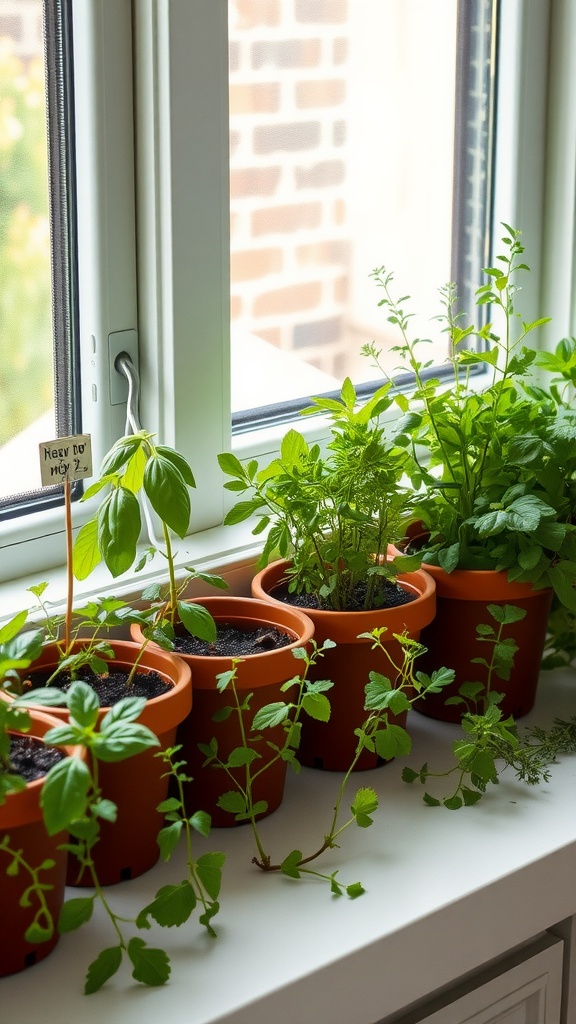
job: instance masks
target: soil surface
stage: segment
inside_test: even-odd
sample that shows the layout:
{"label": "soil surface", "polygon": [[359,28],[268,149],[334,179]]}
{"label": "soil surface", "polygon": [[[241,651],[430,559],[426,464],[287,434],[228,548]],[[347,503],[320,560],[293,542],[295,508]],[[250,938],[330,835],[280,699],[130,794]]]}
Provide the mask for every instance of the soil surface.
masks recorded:
{"label": "soil surface", "polygon": [[217,622],[217,638],[215,643],[209,643],[187,634],[181,634],[176,637],[174,651],[178,654],[183,654],[211,656],[242,657],[282,648],[293,642],[295,637],[276,628],[263,626],[252,629],[237,626],[230,622]]}
{"label": "soil surface", "polygon": [[[106,675],[98,675],[87,667],[83,667],[77,671],[76,678],[89,684],[97,694],[101,707],[110,707],[125,697],[143,697],[149,700],[168,692],[172,688],[172,684],[168,683],[156,672],[137,672],[131,686],[127,688],[128,671],[111,671]],[[50,672],[46,670],[39,670],[28,673],[26,682],[30,682],[32,690],[39,690],[46,685]],[[65,692],[69,689],[73,681],[68,673],[63,673],[49,684]],[[41,704],[41,692],[37,696]]]}
{"label": "soil surface", "polygon": [[[321,602],[314,593],[290,593],[288,589],[288,583],[280,584],[271,591],[271,596],[284,603],[296,606],[304,610],[308,609],[331,610],[328,604]],[[398,607],[410,603],[416,599],[417,595],[404,589],[400,585],[388,582],[378,595],[381,599],[375,608],[381,609]],[[353,602],[345,609],[338,609],[338,611],[364,611],[364,601],[366,590],[365,585],[361,585],[356,591]]]}
{"label": "soil surface", "polygon": [[45,745],[41,740],[31,736],[14,735],[10,737],[10,760],[11,772],[22,777],[27,782],[31,782],[47,774],[51,767],[66,756],[65,752],[61,749]]}

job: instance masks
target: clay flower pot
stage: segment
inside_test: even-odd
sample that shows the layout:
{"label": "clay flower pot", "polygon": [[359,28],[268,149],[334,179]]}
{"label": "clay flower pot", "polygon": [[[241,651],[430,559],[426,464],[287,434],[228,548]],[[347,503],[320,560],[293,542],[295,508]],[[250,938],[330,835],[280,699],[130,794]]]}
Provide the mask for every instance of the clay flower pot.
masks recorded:
{"label": "clay flower pot", "polygon": [[[169,691],[148,701],[138,721],[152,730],[160,741],[160,745],[121,762],[99,764],[99,780],[104,797],[113,801],[118,807],[116,823],[102,821],[100,839],[94,848],[93,855],[100,881],[104,885],[113,884],[142,874],[154,865],[160,856],[156,838],[164,817],[157,810],[157,805],[167,797],[168,779],[164,777],[166,767],[156,752],[175,745],[177,725],[190,713],[192,705],[192,690],[190,669],[184,662],[174,656],[150,647],[146,649],[138,671],[155,671],[172,686]],[[116,657],[109,662],[112,668],[129,671],[141,646],[130,641],[110,641]],[[30,670],[52,668],[57,664],[53,645],[48,645]],[[69,885],[89,885],[87,878],[78,875],[78,866],[71,857],[67,881]],[[41,710],[48,710],[62,722],[67,719],[67,709],[44,708],[39,704]],[[110,709],[101,708],[100,718]]]}
{"label": "clay flower pot", "polygon": [[[178,654],[191,668],[194,691],[194,713],[179,725],[176,741],[183,745],[180,755],[187,763],[187,772],[194,780],[185,786],[186,803],[190,813],[200,809],[210,814],[213,826],[224,827],[236,825],[233,815],[217,806],[218,797],[233,788],[233,783],[222,769],[210,765],[203,767],[205,756],[198,748],[199,743],[208,744],[213,737],[217,739],[219,756],[225,761],[234,748],[243,745],[237,715],[233,714],[223,721],[214,722],[213,715],[232,703],[231,692],[219,693],[216,686],[216,676],[232,669],[232,657],[189,654]],[[210,596],[192,600],[207,609],[217,623],[229,623],[241,629],[274,628],[292,637],[287,645],[244,656],[237,668],[236,686],[241,702],[251,693],[250,710],[245,714],[246,728],[250,725],[256,712],[269,703],[291,699],[281,691],[282,684],[300,673],[302,664],[291,653],[296,647],[305,647],[313,636],[314,626],[306,614],[292,607],[273,608],[269,603],[245,597],[223,596]],[[266,800],[268,814],[277,809],[283,798],[287,762],[279,760],[260,775],[253,788],[254,801]],[[253,745],[262,757],[256,762],[258,769],[272,760],[275,753],[265,741],[283,744],[284,733],[281,727],[266,730],[263,739]],[[244,769],[237,769],[234,773],[241,784],[245,780]],[[133,627],[133,635],[138,635],[138,627]]]}
{"label": "clay flower pot", "polygon": [[509,681],[493,677],[491,691],[505,694],[499,706],[505,716],[523,717],[532,709],[535,700],[552,594],[551,589],[533,590],[530,583],[509,582],[505,572],[457,569],[449,574],[437,566],[427,565],[426,569],[436,580],[437,604],[436,618],[423,630],[421,641],[429,649],[417,664],[427,673],[443,665],[456,671],[455,682],[438,694],[432,694],[416,704],[414,709],[430,717],[449,722],[460,722],[464,705],[445,705],[446,698],[457,694],[462,682],[486,680],[486,668],[472,662],[475,657],[487,658],[487,645],[477,640],[476,627],[484,623],[496,625],[487,611],[487,604],[512,605],[526,610],[525,618],[506,627],[504,636],[512,636],[518,645]]}
{"label": "clay flower pot", "polygon": [[[22,905],[21,898],[31,880],[29,874],[21,867],[16,874],[7,874],[12,857],[0,848],[0,977],[18,972],[44,959],[55,947],[59,939],[57,924],[64,898],[66,875],[67,853],[58,847],[68,839],[64,832],[49,837],[44,826],[40,797],[44,781],[44,776],[26,785],[25,789],[9,795],[0,809],[0,844],[6,839],[11,849],[19,851],[30,868],[38,869],[44,862],[50,865],[41,871],[39,879],[49,887],[45,893],[47,906],[54,923],[53,935],[44,942],[29,942],[26,937],[26,931],[33,921],[38,909],[38,904],[33,894],[28,905]],[[31,708],[32,727],[27,735],[39,738],[61,723],[54,717]],[[65,749],[67,756],[81,756],[81,748],[69,747]]]}
{"label": "clay flower pot", "polygon": [[[331,717],[327,724],[307,718],[303,721],[301,744],[298,757],[303,765],[337,771],[346,771],[352,762],[357,742],[354,730],[361,726],[367,715],[364,709],[365,689],[371,670],[377,671],[390,678],[391,666],[382,651],[372,651],[369,641],[357,639],[360,634],[385,625],[387,632],[382,638],[397,664],[402,662],[401,647],[392,634],[406,632],[412,639],[418,639],[424,626],[431,622],[435,613],[435,582],[424,571],[418,571],[398,576],[398,584],[416,596],[412,602],[397,607],[364,611],[338,611],[305,609],[314,624],[316,640],[320,646],[327,638],[333,640],[337,646],[327,651],[314,670],[314,678],[331,679],[335,686],[327,693],[331,706]],[[285,603],[273,597],[274,590],[284,579],[288,561],[281,560],[272,563],[255,576],[252,583],[252,594],[277,606],[288,607]],[[368,770],[381,763],[376,753],[363,750],[355,770]],[[406,716],[394,718],[390,719],[403,726]]]}

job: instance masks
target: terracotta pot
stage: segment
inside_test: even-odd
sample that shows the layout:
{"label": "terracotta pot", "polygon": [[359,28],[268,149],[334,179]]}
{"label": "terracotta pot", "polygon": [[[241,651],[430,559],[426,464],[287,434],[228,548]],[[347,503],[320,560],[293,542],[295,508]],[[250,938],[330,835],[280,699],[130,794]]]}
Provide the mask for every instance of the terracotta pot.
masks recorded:
{"label": "terracotta pot", "polygon": [[[354,731],[367,717],[364,707],[365,686],[369,679],[369,672],[375,670],[390,678],[391,666],[382,651],[372,651],[369,641],[357,639],[359,634],[385,625],[388,630],[382,639],[397,665],[402,661],[400,645],[392,634],[406,632],[412,639],[418,639],[422,628],[433,619],[435,611],[435,585],[432,578],[421,570],[399,576],[398,581],[402,587],[417,596],[413,602],[395,608],[348,612],[305,609],[314,624],[316,640],[320,646],[327,638],[333,640],[338,646],[327,651],[314,670],[314,679],[331,679],[335,686],[327,694],[331,704],[331,717],[327,724],[307,718],[303,721],[302,738],[298,758],[303,765],[337,771],[347,771],[353,759],[357,741]],[[271,564],[255,576],[251,586],[254,596],[284,607],[285,603],[273,597],[273,591],[284,579],[288,562],[281,560]],[[363,751],[355,770],[367,770],[375,767],[382,762],[375,753]],[[406,715],[389,719],[403,726]]]}
{"label": "terracotta pot", "polygon": [[[225,760],[234,748],[243,745],[237,717],[234,713],[224,721],[215,723],[213,717],[216,712],[231,704],[231,693],[218,693],[215,676],[232,668],[232,657],[181,654],[192,670],[194,693],[194,713],[179,725],[176,741],[182,745],[181,755],[188,765],[187,773],[194,779],[185,786],[186,805],[191,813],[201,808],[211,815],[213,826],[228,827],[236,824],[233,815],[217,806],[218,797],[234,787],[224,771],[213,766],[202,767],[205,757],[198,749],[198,743],[208,744],[213,737],[217,738],[219,755]],[[241,702],[251,693],[250,710],[246,715],[246,724],[250,725],[256,712],[269,703],[289,699],[281,690],[282,684],[299,673],[303,663],[293,657],[292,651],[309,643],[315,629],[307,615],[292,607],[272,608],[270,603],[243,597],[215,596],[195,599],[190,603],[202,604],[217,622],[228,622],[239,628],[254,629],[259,627],[276,628],[292,637],[291,642],[283,647],[245,656],[238,666],[236,685]],[[283,798],[287,762],[279,760],[258,777],[253,788],[254,801],[266,800],[268,814],[277,809]],[[267,744],[267,740],[280,745],[284,742],[284,733],[281,727],[265,730],[262,740],[253,745],[261,756],[257,763],[259,768],[273,760],[275,753]],[[233,772],[241,785],[245,780],[244,768]],[[133,635],[138,635],[138,628],[133,628]]]}
{"label": "terracotta pot", "polygon": [[[29,906],[21,906],[21,895],[30,883],[30,876],[21,868],[15,876],[6,873],[12,858],[0,849],[0,973],[0,977],[18,972],[44,959],[55,947],[60,937],[56,927],[64,898],[66,874],[67,852],[58,848],[68,839],[64,832],[49,837],[44,826],[40,798],[44,781],[43,777],[27,784],[24,790],[9,795],[0,809],[0,843],[8,837],[11,850],[19,850],[26,862],[35,869],[45,862],[51,862],[51,866],[40,872],[40,880],[51,888],[45,892],[46,903],[54,923],[54,933],[46,942],[30,943],[24,935],[33,921],[38,908],[38,902],[32,897]],[[27,735],[40,738],[61,722],[56,718],[33,709],[29,712],[32,719],[32,728]],[[66,756],[81,756],[81,748],[67,747]]]}
{"label": "terracotta pot", "polygon": [[[139,668],[143,672],[154,671],[172,685],[170,691],[148,701],[138,721],[152,730],[160,741],[160,748],[154,747],[122,762],[99,764],[99,780],[104,797],[113,801],[118,807],[116,823],[101,821],[101,835],[93,854],[101,884],[108,885],[139,876],[153,866],[159,858],[159,849],[156,838],[164,818],[155,808],[167,797],[168,779],[163,777],[166,765],[154,753],[172,746],[176,743],[176,727],[190,712],[192,705],[191,671],[183,661],[167,653],[147,648]],[[141,645],[127,641],[110,641],[116,657],[109,664],[120,671],[129,670]],[[30,669],[56,667],[54,645],[48,645]],[[77,865],[71,857],[68,872],[67,885],[89,885],[90,881],[85,873],[79,877]],[[67,709],[49,708],[61,721],[67,719]],[[110,709],[101,708],[100,719]]]}
{"label": "terracotta pot", "polygon": [[432,694],[414,706],[421,713],[447,722],[460,722],[464,705],[445,705],[446,698],[457,694],[462,683],[469,681],[486,681],[486,668],[472,662],[475,657],[487,658],[487,645],[476,639],[476,626],[485,623],[497,626],[487,611],[487,604],[514,605],[527,611],[525,618],[506,627],[503,635],[514,638],[518,647],[509,681],[493,678],[492,690],[506,695],[500,706],[505,716],[512,715],[516,718],[526,715],[534,705],[552,595],[551,589],[533,590],[530,583],[509,582],[505,572],[457,569],[449,574],[437,566],[427,565],[426,570],[436,579],[437,597],[437,611],[435,619],[423,630],[421,641],[429,650],[417,663],[422,670],[429,672],[444,665],[456,671],[455,683],[437,695]]}

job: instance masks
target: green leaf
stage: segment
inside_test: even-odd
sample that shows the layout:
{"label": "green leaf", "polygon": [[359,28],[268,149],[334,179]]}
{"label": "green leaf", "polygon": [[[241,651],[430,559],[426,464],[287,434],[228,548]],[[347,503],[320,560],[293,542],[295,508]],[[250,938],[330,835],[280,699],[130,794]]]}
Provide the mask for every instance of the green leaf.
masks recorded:
{"label": "green leaf", "polygon": [[260,758],[260,754],[252,748],[244,747],[237,747],[232,750],[229,755],[226,763],[226,767],[231,768],[236,768],[251,764],[256,759]]}
{"label": "green leaf", "polygon": [[47,831],[50,835],[54,835],[68,827],[71,822],[85,814],[88,802],[88,795],[92,784],[91,773],[85,762],[76,757],[67,757],[56,763],[50,770],[45,780],[40,799]]}
{"label": "green leaf", "polygon": [[187,485],[179,469],[170,461],[161,455],[156,455],[149,459],[144,473],[143,486],[152,507],[162,521],[180,537],[184,538],[189,528],[191,507],[189,493]]}
{"label": "green leaf", "polygon": [[291,705],[281,702],[273,702],[260,709],[255,715],[251,727],[252,731],[258,731],[265,728],[272,728],[282,723],[287,718],[290,711]]}
{"label": "green leaf", "polygon": [[175,848],[177,847],[182,832],[183,826],[182,821],[175,821],[161,829],[158,834],[157,840],[160,850],[161,856],[164,861],[168,861]]}
{"label": "green leaf", "polygon": [[196,812],[188,819],[191,826],[197,833],[205,837],[209,836],[211,825],[211,817],[207,812],[200,810]]}
{"label": "green leaf", "polygon": [[141,515],[137,497],[126,488],[119,486],[112,491],[99,508],[97,516],[98,530],[98,544],[104,560],[112,576],[116,577],[127,571],[135,561],[137,544],[141,528]]}
{"label": "green leaf", "polygon": [[201,882],[211,899],[216,900],[220,891],[222,876],[222,869],[225,862],[225,854],[220,852],[211,852],[198,858],[196,865],[198,876]]}
{"label": "green leaf", "polygon": [[188,487],[195,488],[196,486],[192,470],[185,458],[177,451],[168,447],[160,445],[156,445],[156,452],[173,464],[180,473]]}
{"label": "green leaf", "polygon": [[120,721],[112,724],[105,734],[101,733],[95,736],[91,748],[98,759],[108,763],[119,762],[160,744],[156,736],[146,727],[138,723],[124,722]]}
{"label": "green leaf", "polygon": [[433,806],[435,807],[440,806],[440,801],[434,797],[429,794],[425,792],[423,798],[424,803],[429,806]]}
{"label": "green leaf", "polygon": [[456,795],[444,799],[443,803],[446,808],[451,810],[455,810],[459,809],[463,806],[463,802],[461,798]]}
{"label": "green leaf", "polygon": [[69,689],[66,700],[71,719],[84,729],[93,729],[98,719],[98,714],[100,707],[98,698],[92,687],[78,679]]}
{"label": "green leaf", "polygon": [[282,872],[292,878],[300,878],[301,874],[299,868],[303,856],[302,852],[298,850],[294,850],[283,860],[280,867]]}
{"label": "green leaf", "polygon": [[115,704],[107,711],[102,720],[100,727],[100,732],[105,733],[112,727],[113,723],[120,721],[129,722],[136,721],[143,711],[146,705],[146,697],[127,697],[122,699]]}
{"label": "green leaf", "polygon": [[87,578],[102,559],[102,555],[98,541],[98,521],[96,517],[81,527],[76,537],[73,548],[73,569],[75,577],[79,580],[83,580]]}
{"label": "green leaf", "polygon": [[447,548],[439,551],[438,556],[438,560],[441,567],[445,572],[450,573],[458,567],[460,556],[460,543],[454,543]]}
{"label": "green leaf", "polygon": [[107,948],[101,951],[97,958],[89,966],[86,978],[84,990],[84,994],[91,994],[99,990],[105,983],[111,977],[117,972],[121,964],[123,955],[121,946]]}
{"label": "green leaf", "polygon": [[373,822],[371,815],[378,809],[378,798],[374,790],[369,787],[364,787],[357,791],[354,802],[351,806],[351,810],[359,827],[365,828],[370,826]]}
{"label": "green leaf", "polygon": [[324,693],[312,692],[308,692],[304,694],[302,701],[302,708],[309,716],[315,720],[323,722],[329,722],[331,711],[331,706],[329,700]]}
{"label": "green leaf", "polygon": [[364,887],[358,882],[346,886],[346,893],[350,899],[355,899],[364,894],[366,890],[365,891]]}
{"label": "green leaf", "polygon": [[217,803],[218,807],[232,814],[244,814],[246,811],[246,804],[243,796],[237,791],[232,790],[222,794],[218,799]]}
{"label": "green leaf", "polygon": [[502,606],[501,605],[489,604],[487,607],[490,615],[498,622],[502,624],[511,624],[524,619],[526,615],[526,610],[515,606],[506,604]]}
{"label": "green leaf", "polygon": [[218,455],[218,462],[220,467],[224,473],[242,480],[245,478],[245,472],[242,465],[236,456],[230,453],[223,453]]}
{"label": "green leaf", "polygon": [[297,465],[303,457],[307,456],[309,452],[308,446],[303,436],[299,432],[294,429],[290,429],[284,436],[281,443],[280,454],[281,462],[289,466]]}
{"label": "green leaf", "polygon": [[177,884],[163,886],[158,891],[153,901],[141,910],[136,920],[137,927],[148,927],[147,920],[150,915],[161,927],[168,927],[179,926],[189,919],[197,904],[197,899],[193,887],[187,879]]}
{"label": "green leaf", "polygon": [[134,979],[150,986],[159,986],[164,984],[168,981],[171,971],[169,958],[163,950],[150,948],[141,939],[133,937],[128,944],[128,955],[134,968],[132,975]]}
{"label": "green leaf", "polygon": [[90,897],[74,898],[68,900],[63,904],[58,921],[58,930],[62,935],[76,930],[91,919],[96,898],[95,895]]}
{"label": "green leaf", "polygon": [[394,724],[388,723],[385,728],[378,731],[375,735],[374,739],[377,752],[380,757],[385,760],[390,760],[396,757],[406,755],[410,753],[412,742],[410,737],[406,730],[400,726]]}
{"label": "green leaf", "polygon": [[178,614],[182,623],[189,634],[209,643],[215,643],[217,638],[217,629],[216,624],[211,614],[201,605],[183,601],[178,601]]}

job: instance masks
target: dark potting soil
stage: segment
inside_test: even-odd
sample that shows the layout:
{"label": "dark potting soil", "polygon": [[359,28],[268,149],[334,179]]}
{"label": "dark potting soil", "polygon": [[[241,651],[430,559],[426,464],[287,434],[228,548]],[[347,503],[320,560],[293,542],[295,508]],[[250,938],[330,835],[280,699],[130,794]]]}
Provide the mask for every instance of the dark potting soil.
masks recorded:
{"label": "dark potting soil", "polygon": [[[137,672],[130,688],[126,685],[129,673],[125,671],[111,671],[106,675],[98,675],[86,666],[77,671],[76,679],[85,682],[93,688],[98,697],[101,707],[110,707],[125,697],[143,697],[149,700],[168,692],[172,688],[172,684],[168,683],[156,672]],[[46,684],[51,672],[39,669],[29,673],[25,682],[29,682],[33,691],[40,690]],[[73,681],[69,674],[63,673],[52,681],[50,685],[65,692],[69,689]],[[37,696],[41,704],[41,691]]]}
{"label": "dark potting soil", "polygon": [[[288,583],[281,583],[271,591],[271,596],[280,601],[304,609],[331,610],[327,604],[320,601],[316,595],[308,593],[290,593],[288,587]],[[379,592],[379,601],[371,610],[399,607],[415,600],[417,595],[406,590],[397,584],[387,583]],[[354,600],[344,611],[364,611],[364,602],[366,591],[366,584],[361,584],[355,589]]]}
{"label": "dark potting soil", "polygon": [[57,748],[45,745],[42,741],[32,736],[15,735],[10,737],[10,764],[12,773],[20,776],[27,782],[31,782],[47,774],[51,767],[66,756],[65,752]]}
{"label": "dark potting soil", "polygon": [[237,626],[229,622],[217,622],[217,638],[215,643],[209,643],[187,634],[179,634],[175,640],[175,653],[208,656],[241,657],[260,653],[281,648],[293,642],[294,637],[274,627],[263,626],[252,629]]}

